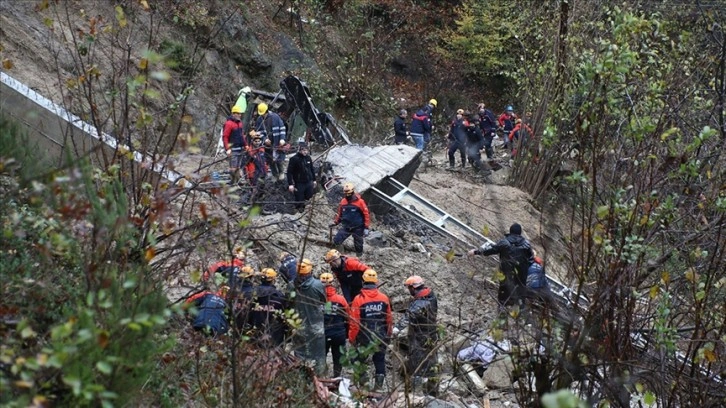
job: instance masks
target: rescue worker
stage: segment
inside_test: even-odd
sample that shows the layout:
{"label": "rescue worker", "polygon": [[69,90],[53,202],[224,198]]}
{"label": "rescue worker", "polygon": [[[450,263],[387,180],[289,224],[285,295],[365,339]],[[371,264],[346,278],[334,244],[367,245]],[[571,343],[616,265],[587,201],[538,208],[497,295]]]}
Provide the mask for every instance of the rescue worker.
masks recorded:
{"label": "rescue worker", "polygon": [[254,269],[250,266],[244,266],[239,272],[238,279],[230,286],[235,299],[233,306],[233,311],[236,327],[243,333],[247,335],[251,335],[255,334],[252,319],[252,310],[256,288],[253,279],[255,275]]}
{"label": "rescue worker", "polygon": [[410,130],[410,134],[413,139],[418,150],[424,150],[430,141],[433,126],[431,117],[433,109],[437,106],[437,102],[435,99],[431,99],[428,104],[420,109],[413,115]]}
{"label": "rescue worker", "polygon": [[286,307],[286,299],[283,293],[275,287],[275,281],[277,277],[277,273],[271,268],[264,268],[261,272],[261,282],[254,290],[253,302],[250,314],[250,323],[255,332],[254,340],[259,347],[266,348],[270,348],[279,346],[284,342],[286,326],[283,312]]}
{"label": "rescue worker", "polygon": [[241,107],[234,105],[231,110],[231,114],[227,119],[224,125],[222,136],[224,147],[226,154],[229,159],[229,171],[231,178],[231,185],[236,185],[240,177],[239,171],[242,164],[243,158],[247,144],[244,137],[244,127],[241,118],[242,111]]}
{"label": "rescue worker", "polygon": [[398,145],[405,144],[407,140],[408,134],[407,126],[405,120],[407,116],[407,109],[401,109],[398,114],[398,116],[394,122],[394,144]]}
{"label": "rescue worker", "polygon": [[515,125],[511,132],[508,134],[509,143],[512,147],[512,157],[516,156],[518,151],[526,145],[532,134],[532,129],[519,118],[515,120]]}
{"label": "rescue worker", "polygon": [[484,103],[480,103],[478,106],[480,121],[480,127],[482,131],[485,151],[487,159],[492,159],[493,155],[492,142],[495,135],[498,124],[497,120],[493,112],[489,109],[488,109]]}
{"label": "rescue worker", "polygon": [[333,284],[334,278],[332,274],[327,272],[320,275],[320,279],[325,288],[327,299],[324,310],[325,342],[326,358],[328,353],[332,351],[333,369],[333,378],[340,377],[342,370],[341,357],[345,352],[345,343],[348,337],[348,320],[350,312],[348,303],[344,297],[337,293]]}
{"label": "rescue worker", "polygon": [[286,283],[293,284],[294,281],[297,275],[297,257],[289,252],[281,252],[279,258],[280,264],[278,268],[278,274],[283,277]]}
{"label": "rescue worker", "polygon": [[262,136],[257,132],[250,130],[251,145],[247,149],[247,161],[245,167],[245,171],[246,177],[253,190],[248,200],[253,203],[259,191],[259,182],[267,176],[268,170],[268,165],[266,159],[265,149],[262,145]]}
{"label": "rescue worker", "polygon": [[300,329],[294,334],[294,344],[295,354],[300,357],[314,362],[316,375],[322,375],[325,368],[325,335],[323,310],[327,300],[322,283],[312,275],[313,263],[308,259],[303,259],[298,263],[297,274],[295,281],[296,294],[294,298],[294,308],[302,322]]}
{"label": "rescue worker", "polygon": [[449,132],[447,137],[448,141],[448,147],[449,169],[455,169],[455,155],[457,151],[459,151],[461,162],[461,167],[464,168],[466,161],[466,145],[467,141],[466,130],[470,123],[465,119],[464,114],[465,113],[463,109],[458,109],[456,115],[451,124]]}
{"label": "rescue worker", "polygon": [[331,272],[335,274],[341,288],[342,293],[345,299],[350,303],[360,292],[363,286],[363,274],[366,270],[370,269],[367,265],[356,258],[344,256],[336,249],[330,249],[324,257],[325,262],[330,264]]}
{"label": "rescue worker", "polygon": [[341,224],[333,240],[334,245],[339,246],[352,235],[356,254],[359,258],[363,255],[364,239],[369,234],[370,220],[369,209],[360,194],[356,193],[353,184],[349,182],[344,184],[343,189],[344,196],[339,203],[337,214],[331,227]]}
{"label": "rescue worker", "polygon": [[[385,354],[388,341],[392,333],[393,322],[391,305],[389,298],[378,289],[377,285],[378,279],[376,271],[369,269],[363,273],[364,286],[360,294],[356,296],[351,305],[348,340],[351,345],[359,349],[373,344],[375,348],[372,358],[375,369],[375,390],[383,387],[386,372],[385,365]],[[366,363],[359,353],[358,361],[362,364]],[[359,380],[363,383],[367,382],[365,377]]]}
{"label": "rescue worker", "polygon": [[315,177],[315,171],[309,154],[309,150],[306,143],[302,142],[299,145],[298,152],[290,158],[287,170],[287,179],[289,192],[294,194],[296,205],[296,209],[301,212],[304,209],[306,201],[312,197],[317,184]]}
{"label": "rescue worker", "polygon": [[491,170],[488,164],[481,161],[481,150],[484,145],[484,140],[480,125],[480,120],[478,115],[474,115],[469,123],[469,125],[465,130],[467,140],[466,145],[467,159],[475,170],[483,175],[490,175]]}
{"label": "rescue worker", "polygon": [[505,148],[511,147],[508,142],[508,136],[514,127],[516,118],[513,107],[512,105],[507,105],[504,112],[499,116],[498,120],[499,128],[504,131],[504,136]]}
{"label": "rescue worker", "polygon": [[484,244],[479,248],[468,251],[468,256],[477,255],[498,255],[500,263],[499,269],[504,276],[504,279],[500,281],[498,292],[498,301],[501,306],[506,306],[514,304],[519,304],[524,294],[526,286],[528,268],[534,261],[533,251],[528,240],[521,236],[522,230],[520,224],[515,223],[510,226],[509,233],[502,239],[493,245],[488,242]]}
{"label": "rescue worker", "polygon": [[201,280],[206,281],[214,277],[217,272],[227,278],[233,267],[241,268],[245,265],[244,261],[246,256],[246,252],[242,246],[236,246],[233,250],[233,256],[231,261],[223,260],[217,262],[209,266],[207,271],[204,272]]}
{"label": "rescue worker", "polygon": [[215,336],[225,334],[229,329],[229,324],[227,315],[228,311],[226,300],[228,286],[222,286],[218,292],[214,293],[210,291],[203,291],[192,296],[185,301],[185,309],[195,305],[197,312],[192,323],[193,330],[200,331],[211,336]]}
{"label": "rescue worker", "polygon": [[432,369],[436,363],[435,349],[438,340],[437,317],[437,299],[433,291],[425,285],[424,281],[419,275],[414,275],[407,278],[403,283],[413,298],[408,307],[403,318],[394,326],[393,335],[397,336],[403,329],[407,328],[407,340],[408,344],[407,359],[405,366],[407,375],[412,375],[414,379],[414,386],[422,384],[422,377],[428,377],[433,374]]}
{"label": "rescue worker", "polygon": [[286,144],[286,127],[284,122],[277,113],[270,111],[267,103],[260,103],[257,107],[258,117],[256,121],[255,128],[261,135],[265,146],[266,156],[268,166],[271,170],[273,177],[282,181],[284,173],[283,169],[286,156],[283,148]]}

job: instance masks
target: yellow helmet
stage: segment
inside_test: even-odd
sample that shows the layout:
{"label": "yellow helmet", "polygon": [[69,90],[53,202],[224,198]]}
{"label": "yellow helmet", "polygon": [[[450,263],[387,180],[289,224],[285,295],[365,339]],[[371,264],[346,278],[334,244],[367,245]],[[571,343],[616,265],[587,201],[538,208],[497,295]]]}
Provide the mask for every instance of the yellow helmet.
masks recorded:
{"label": "yellow helmet", "polygon": [[346,196],[352,195],[354,192],[354,186],[352,183],[348,182],[346,183],[345,183],[343,187],[343,191]]}
{"label": "yellow helmet", "polygon": [[239,106],[236,105],[231,108],[231,113],[236,114],[234,113],[239,113],[239,114],[243,113],[242,108]]}
{"label": "yellow helmet", "polygon": [[257,111],[258,115],[264,115],[268,110],[268,105],[265,103],[260,103],[257,107]]}
{"label": "yellow helmet", "polygon": [[437,107],[437,100],[435,99],[430,99],[429,104],[435,107]]}
{"label": "yellow helmet", "polygon": [[308,259],[302,259],[302,261],[298,264],[297,269],[297,273],[300,275],[307,275],[311,273],[313,268],[313,262]]}
{"label": "yellow helmet", "polygon": [[335,249],[332,249],[328,251],[324,257],[324,259],[326,263],[330,263],[332,261],[341,257],[341,255],[339,251]]}
{"label": "yellow helmet", "polygon": [[245,266],[241,269],[240,273],[240,277],[244,279],[248,279],[254,276],[255,272],[253,268],[250,266]]}
{"label": "yellow helmet", "polygon": [[374,269],[368,269],[364,271],[362,278],[364,282],[369,283],[376,283],[378,282],[377,273]]}
{"label": "yellow helmet", "polygon": [[277,273],[274,269],[270,268],[265,268],[261,271],[262,279],[266,281],[271,282],[275,281],[276,277],[277,277]]}
{"label": "yellow helmet", "polygon": [[322,273],[320,276],[320,281],[325,285],[332,285],[334,278],[333,274],[326,272],[327,273]]}
{"label": "yellow helmet", "polygon": [[418,275],[414,275],[409,277],[404,281],[404,286],[409,286],[414,288],[418,288],[423,287],[424,283],[423,279],[419,276]]}

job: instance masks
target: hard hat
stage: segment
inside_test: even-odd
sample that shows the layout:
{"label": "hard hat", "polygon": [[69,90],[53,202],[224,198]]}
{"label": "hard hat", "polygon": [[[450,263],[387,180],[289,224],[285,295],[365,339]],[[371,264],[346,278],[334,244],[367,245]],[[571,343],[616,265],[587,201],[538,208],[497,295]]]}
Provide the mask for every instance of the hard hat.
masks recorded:
{"label": "hard hat", "polygon": [[464,110],[462,109],[458,109],[456,113],[459,114],[463,115],[464,114]]}
{"label": "hard hat", "polygon": [[243,113],[242,108],[239,106],[236,105],[231,108],[231,113],[236,114],[234,113],[239,113],[239,114]]}
{"label": "hard hat", "polygon": [[270,268],[264,268],[261,272],[262,277],[264,281],[272,282],[276,279],[277,275],[277,273],[274,269]]}
{"label": "hard hat", "polygon": [[399,110],[399,116],[403,117],[407,115],[407,113],[408,113],[406,109],[403,109]]}
{"label": "hard hat", "polygon": [[421,277],[417,275],[414,275],[409,277],[404,281],[404,285],[407,286],[415,288],[419,288],[423,286],[424,285],[424,281]]}
{"label": "hard hat", "polygon": [[324,257],[326,263],[329,263],[334,260],[339,259],[341,255],[339,251],[335,249],[332,249],[328,251]]}
{"label": "hard hat", "polygon": [[508,105],[505,107],[505,111],[509,112],[513,112],[514,110],[513,106],[512,105]]}
{"label": "hard hat", "polygon": [[343,191],[346,196],[351,195],[354,193],[354,186],[352,183],[348,182],[343,185]]}
{"label": "hard hat", "polygon": [[249,278],[253,277],[254,273],[255,273],[254,269],[250,266],[245,266],[241,269],[240,273],[240,277],[244,279],[249,279]]}
{"label": "hard hat", "polygon": [[308,259],[304,259],[298,264],[297,269],[297,273],[300,275],[307,275],[311,273],[313,268],[313,263]]}
{"label": "hard hat", "polygon": [[268,105],[265,103],[260,103],[257,107],[257,111],[258,115],[264,115],[268,110]]}
{"label": "hard hat", "polygon": [[217,293],[218,296],[222,297],[226,297],[229,290],[230,289],[228,285],[222,285],[219,289]]}
{"label": "hard hat", "polygon": [[236,246],[234,249],[233,253],[235,258],[242,260],[246,258],[246,252],[243,246]]}
{"label": "hard hat", "polygon": [[435,99],[430,99],[429,104],[435,106],[433,107],[437,107],[437,100]]}
{"label": "hard hat", "polygon": [[516,119],[515,122],[515,124],[519,124],[523,122],[522,121],[521,119]]}
{"label": "hard hat", "polygon": [[321,282],[326,285],[332,285],[334,279],[333,274],[327,272],[321,274],[320,277]]}
{"label": "hard hat", "polygon": [[371,283],[376,283],[378,282],[377,273],[375,270],[371,269],[367,269],[363,274],[362,278],[364,282]]}

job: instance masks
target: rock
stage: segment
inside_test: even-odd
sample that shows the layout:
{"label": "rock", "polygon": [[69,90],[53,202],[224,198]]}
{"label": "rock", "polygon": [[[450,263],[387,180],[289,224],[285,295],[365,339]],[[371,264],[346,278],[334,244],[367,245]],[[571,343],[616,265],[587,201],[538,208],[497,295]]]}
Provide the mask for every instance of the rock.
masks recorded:
{"label": "rock", "polygon": [[440,399],[435,398],[430,396],[426,396],[424,400],[423,405],[427,408],[464,408],[465,406],[457,402],[448,401]]}
{"label": "rock", "polygon": [[366,244],[370,245],[374,247],[380,247],[387,246],[387,241],[385,236],[382,232],[378,231],[371,231],[366,239]]}
{"label": "rock", "polygon": [[499,358],[492,362],[482,376],[482,378],[487,386],[487,387],[500,389],[512,387],[512,373],[514,369],[513,363],[511,357],[507,355],[502,358]]}
{"label": "rock", "polygon": [[414,252],[425,253],[427,252],[426,249],[423,244],[419,243],[415,243],[411,246],[410,250]]}

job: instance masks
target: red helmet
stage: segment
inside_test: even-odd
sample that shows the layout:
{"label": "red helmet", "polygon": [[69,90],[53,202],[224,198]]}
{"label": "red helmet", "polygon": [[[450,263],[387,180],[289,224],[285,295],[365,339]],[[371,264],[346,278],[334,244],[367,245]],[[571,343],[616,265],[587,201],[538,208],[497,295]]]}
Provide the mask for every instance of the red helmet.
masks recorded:
{"label": "red helmet", "polygon": [[424,285],[424,281],[421,277],[417,275],[414,275],[409,277],[404,281],[404,285],[408,287],[412,287],[416,289],[421,287]]}

